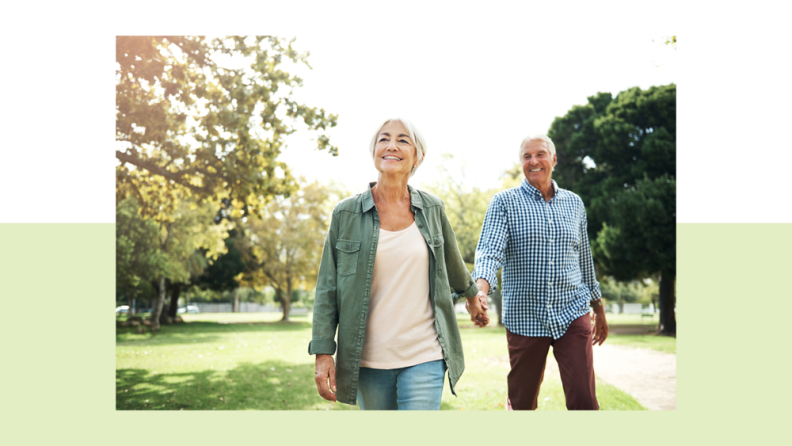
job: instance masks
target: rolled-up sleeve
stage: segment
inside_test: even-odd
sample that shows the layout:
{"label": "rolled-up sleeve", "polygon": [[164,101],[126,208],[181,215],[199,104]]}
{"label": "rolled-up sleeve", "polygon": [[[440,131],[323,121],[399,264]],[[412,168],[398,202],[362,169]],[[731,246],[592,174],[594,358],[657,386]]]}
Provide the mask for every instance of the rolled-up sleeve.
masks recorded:
{"label": "rolled-up sleeve", "polygon": [[508,239],[508,232],[506,216],[499,195],[495,195],[491,201],[486,213],[475,255],[475,266],[473,274],[474,281],[482,278],[489,283],[491,293],[497,286],[497,271],[504,265],[504,253]]}
{"label": "rolled-up sleeve", "polygon": [[313,310],[312,337],[308,347],[308,354],[334,354],[336,350],[335,336],[339,319],[336,295],[336,259],[335,246],[338,233],[338,222],[337,213],[333,212],[331,223],[324,244],[317,281],[315,298]]}
{"label": "rolled-up sleeve", "polygon": [[580,228],[581,251],[579,260],[583,283],[588,287],[591,293],[591,300],[597,300],[602,296],[599,284],[596,278],[592,254],[587,232],[587,217],[584,205],[581,200],[580,205],[582,209],[582,220]]}
{"label": "rolled-up sleeve", "polygon": [[451,226],[443,207],[441,211],[441,222],[444,241],[444,253],[450,288],[454,292],[455,300],[472,297],[478,293],[478,289],[465,264],[460,252],[455,234]]}

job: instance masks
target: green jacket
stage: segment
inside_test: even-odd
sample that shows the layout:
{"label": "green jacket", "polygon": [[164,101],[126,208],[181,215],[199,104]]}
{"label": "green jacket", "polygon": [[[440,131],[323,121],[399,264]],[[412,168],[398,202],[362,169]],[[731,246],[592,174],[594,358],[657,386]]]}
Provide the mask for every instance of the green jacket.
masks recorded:
{"label": "green jacket", "polygon": [[[337,401],[354,405],[356,401],[360,362],[366,328],[372,279],[380,225],[379,219],[370,188],[377,183],[372,183],[365,192],[343,200],[334,207],[330,228],[326,237],[318,276],[313,315],[313,335],[308,348],[309,354],[335,354],[337,348],[336,373]],[[435,196],[408,186],[411,198],[411,206],[418,228],[426,240],[430,253],[429,261],[430,297],[435,318],[435,326],[446,363],[451,391],[464,370],[463,351],[455,313],[451,290],[459,294],[459,299],[476,296],[478,290],[460,254],[454,233],[447,218],[442,200]],[[404,293],[410,292],[406,282]],[[339,343],[335,342],[337,328]]]}

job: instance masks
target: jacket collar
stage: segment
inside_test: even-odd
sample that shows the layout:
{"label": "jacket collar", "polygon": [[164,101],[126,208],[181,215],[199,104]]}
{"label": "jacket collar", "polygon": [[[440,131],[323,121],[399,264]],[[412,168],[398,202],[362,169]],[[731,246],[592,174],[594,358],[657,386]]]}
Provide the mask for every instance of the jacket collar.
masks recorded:
{"label": "jacket collar", "polygon": [[[368,186],[364,192],[363,191],[362,211],[366,212],[375,207],[371,190],[371,188],[375,186],[378,182],[370,182]],[[411,205],[416,208],[421,209],[423,208],[423,203],[420,196],[419,192],[408,184],[408,190],[410,193],[411,201]]]}

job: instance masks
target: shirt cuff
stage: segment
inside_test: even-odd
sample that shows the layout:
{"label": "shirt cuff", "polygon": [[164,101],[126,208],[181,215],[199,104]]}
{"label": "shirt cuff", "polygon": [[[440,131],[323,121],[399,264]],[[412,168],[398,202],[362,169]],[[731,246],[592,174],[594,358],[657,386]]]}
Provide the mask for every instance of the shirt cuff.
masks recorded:
{"label": "shirt cuff", "polygon": [[335,354],[336,348],[336,343],[334,340],[322,339],[315,339],[309,342],[308,351],[309,355],[318,354]]}
{"label": "shirt cuff", "polygon": [[474,270],[474,274],[473,276],[474,280],[474,284],[479,279],[484,279],[489,285],[489,290],[487,294],[488,295],[492,295],[494,291],[498,288],[497,283],[497,276],[495,276],[490,280],[482,275],[476,275]]}
{"label": "shirt cuff", "polygon": [[460,295],[460,297],[469,298],[476,296],[478,294],[479,290],[475,282],[476,281],[474,281],[467,290]]}

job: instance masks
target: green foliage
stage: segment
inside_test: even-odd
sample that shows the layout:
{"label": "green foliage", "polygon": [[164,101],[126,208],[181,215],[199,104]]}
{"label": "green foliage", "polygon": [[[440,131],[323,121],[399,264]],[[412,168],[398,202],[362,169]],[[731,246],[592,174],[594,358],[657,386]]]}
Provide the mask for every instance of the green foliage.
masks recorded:
{"label": "green foliage", "polygon": [[676,197],[675,193],[676,157],[676,86],[672,84],[642,90],[637,87],[621,92],[613,99],[608,92],[589,97],[586,105],[573,107],[566,115],[555,119],[548,133],[555,143],[558,156],[558,165],[554,177],[560,185],[577,193],[587,205],[589,239],[593,242],[592,251],[598,271],[624,281],[637,279],[660,273],[659,303],[661,312],[660,329],[667,334],[675,333],[674,302],[674,287],[676,256]]}
{"label": "green foliage", "polygon": [[[284,137],[293,132],[297,123],[302,122],[309,129],[323,131],[336,125],[337,116],[299,103],[292,99],[292,91],[302,85],[301,79],[280,68],[285,61],[307,65],[308,53],[298,53],[292,46],[292,42],[269,36],[220,38],[144,36],[118,36],[116,43],[116,138],[120,143],[115,155],[120,162],[116,170],[118,202],[130,195],[136,196],[144,214],[160,221],[169,219],[180,198],[193,196],[196,200],[224,198],[231,200],[237,217],[264,203],[274,195],[287,195],[297,187],[285,164],[277,160],[284,143]],[[318,149],[338,154],[325,134],[318,136]]]}
{"label": "green foliage", "polygon": [[134,197],[129,197],[117,204],[116,211],[116,288],[122,293],[129,293],[133,298],[145,292],[151,293],[153,289],[148,281],[160,275],[165,272],[168,259],[166,254],[160,250],[157,242],[159,233],[158,225],[154,221],[140,216],[138,211],[139,207],[137,201]]}
{"label": "green foliage", "polygon": [[614,280],[608,277],[602,277],[599,281],[603,297],[608,301],[623,303],[634,303],[639,301],[643,294],[644,285],[639,282],[635,281],[627,283]]}
{"label": "green foliage", "polygon": [[462,257],[471,270],[475,260],[475,253],[487,208],[492,197],[498,190],[484,190],[474,187],[469,187],[465,177],[465,162],[454,158],[452,154],[444,153],[440,155],[443,160],[438,168],[440,179],[426,186],[426,190],[442,199],[445,206],[445,211],[456,237]]}
{"label": "green foliage", "polygon": [[316,182],[308,184],[300,180],[301,185],[297,191],[288,197],[277,197],[258,212],[245,220],[244,225],[247,236],[243,250],[251,256],[244,260],[250,267],[242,283],[251,286],[260,287],[266,284],[274,288],[277,301],[281,304],[284,320],[288,319],[288,314],[293,293],[299,288],[313,288],[318,272],[318,267],[325,236],[329,226],[333,203],[337,203],[346,192],[334,185],[322,185]]}
{"label": "green foliage", "polygon": [[245,270],[245,264],[242,257],[242,253],[237,246],[243,243],[242,238],[239,231],[233,229],[228,232],[229,236],[223,241],[226,248],[226,253],[222,254],[207,267],[194,283],[199,286],[217,291],[226,291],[235,289],[239,287],[239,283],[235,278]]}
{"label": "green foliage", "polygon": [[202,289],[197,286],[193,286],[188,289],[186,293],[188,295],[190,303],[197,302],[223,302],[227,301],[226,297],[224,292],[217,291],[210,289]]}
{"label": "green foliage", "polygon": [[603,268],[619,280],[629,280],[650,272],[665,271],[674,276],[676,268],[676,223],[675,218],[676,196],[675,180],[669,174],[650,180],[645,177],[611,202],[612,227],[605,223],[596,240],[593,250]]}
{"label": "green foliage", "polygon": [[586,105],[573,107],[566,115],[555,119],[547,133],[556,145],[558,160],[553,176],[560,186],[569,189],[581,196],[587,206],[589,238],[593,241],[605,222],[610,222],[610,210],[612,201],[646,175],[650,180],[666,174],[675,178],[676,168],[675,146],[676,136],[676,86],[672,84],[643,90],[637,87],[621,92],[613,100],[608,92],[589,97]]}

